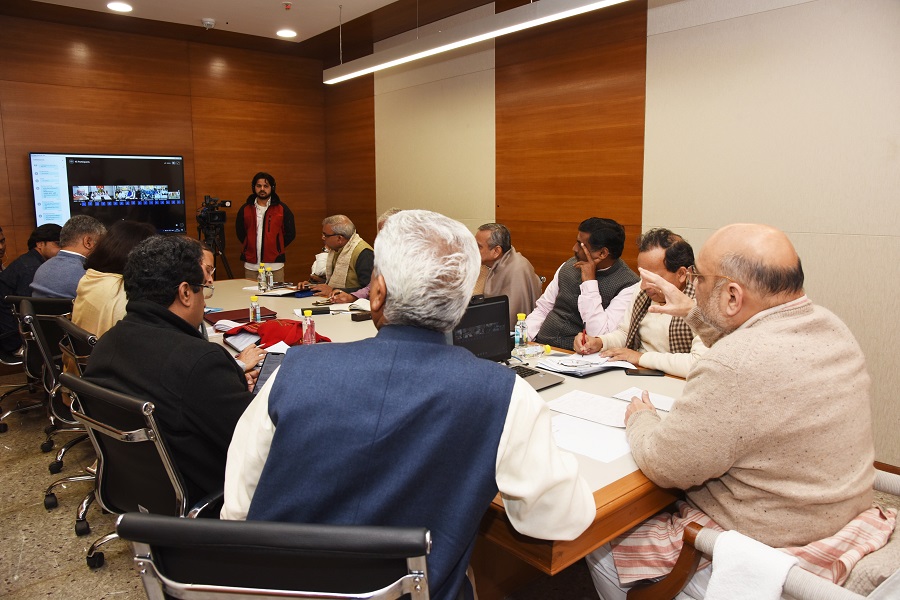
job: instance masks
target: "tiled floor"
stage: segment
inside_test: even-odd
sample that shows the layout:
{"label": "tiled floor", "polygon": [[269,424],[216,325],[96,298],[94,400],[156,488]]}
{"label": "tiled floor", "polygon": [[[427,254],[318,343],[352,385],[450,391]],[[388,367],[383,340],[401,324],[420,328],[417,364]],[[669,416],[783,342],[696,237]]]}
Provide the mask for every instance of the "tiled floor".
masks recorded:
{"label": "tiled floor", "polygon": [[[0,583],[0,596],[7,600],[28,600],[42,598],[138,600],[146,597],[141,582],[132,565],[130,547],[124,542],[116,540],[104,546],[105,565],[97,570],[88,569],[85,562],[86,550],[95,539],[113,530],[115,516],[102,514],[97,504],[91,507],[88,517],[92,532],[84,537],[77,537],[74,532],[75,511],[92,484],[85,482],[74,483],[57,490],[58,507],[48,511],[43,507],[44,489],[61,476],[76,474],[93,461],[93,451],[88,443],[79,444],[66,458],[63,471],[57,475],[49,474],[48,466],[56,453],[43,453],[38,449],[44,438],[43,429],[47,423],[44,413],[39,410],[11,416],[3,422],[9,423],[9,431],[0,434]],[[596,596],[585,563],[580,562],[553,578],[546,577],[514,595],[514,600],[596,600]],[[15,398],[27,401],[31,398],[26,391],[3,402],[3,410],[11,407]],[[22,376],[0,376],[0,392],[5,391],[4,384],[20,381]],[[60,443],[70,438],[64,435]]]}

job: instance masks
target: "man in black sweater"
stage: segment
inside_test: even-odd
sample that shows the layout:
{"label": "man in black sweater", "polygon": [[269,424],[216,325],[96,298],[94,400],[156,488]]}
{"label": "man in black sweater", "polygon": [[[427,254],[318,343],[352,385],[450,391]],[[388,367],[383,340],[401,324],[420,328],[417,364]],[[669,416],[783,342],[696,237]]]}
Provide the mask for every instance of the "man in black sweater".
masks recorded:
{"label": "man in black sweater", "polygon": [[152,402],[160,429],[185,482],[189,503],[193,503],[208,494],[222,489],[227,451],[235,425],[252,398],[244,373],[225,348],[204,340],[198,329],[203,318],[206,296],[211,296],[212,286],[204,283],[206,279],[202,264],[202,249],[198,241],[184,237],[154,236],[141,243],[131,252],[123,274],[125,291],[128,299],[126,316],[101,338],[91,355],[84,377],[96,384]]}

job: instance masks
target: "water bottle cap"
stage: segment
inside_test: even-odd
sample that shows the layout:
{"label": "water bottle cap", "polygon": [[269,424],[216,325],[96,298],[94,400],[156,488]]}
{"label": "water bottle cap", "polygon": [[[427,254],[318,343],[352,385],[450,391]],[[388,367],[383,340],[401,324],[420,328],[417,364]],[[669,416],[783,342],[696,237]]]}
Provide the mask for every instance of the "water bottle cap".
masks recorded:
{"label": "water bottle cap", "polygon": [[303,315],[306,317],[310,317],[312,314],[312,310],[310,309],[307,309],[303,310]]}
{"label": "water bottle cap", "polygon": [[520,320],[525,320],[526,318],[526,314],[524,313],[518,313],[517,315],[517,319]]}
{"label": "water bottle cap", "polygon": [[252,295],[250,298],[251,303],[252,302],[254,302],[258,301],[258,297],[256,295]]}
{"label": "water bottle cap", "polygon": [[265,269],[266,271],[270,271],[272,270],[271,267],[266,267]]}

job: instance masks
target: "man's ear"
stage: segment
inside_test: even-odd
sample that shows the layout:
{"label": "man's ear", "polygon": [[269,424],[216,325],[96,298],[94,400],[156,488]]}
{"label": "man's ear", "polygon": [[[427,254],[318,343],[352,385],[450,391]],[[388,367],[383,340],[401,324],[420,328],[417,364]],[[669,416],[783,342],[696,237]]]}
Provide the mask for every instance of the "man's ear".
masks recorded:
{"label": "man's ear", "polygon": [[382,311],[386,297],[387,291],[385,280],[381,274],[379,274],[372,278],[369,295],[370,307],[372,311]]}
{"label": "man's ear", "polygon": [[723,312],[728,317],[733,317],[741,312],[745,299],[745,291],[740,284],[734,282],[728,281],[723,292]]}
{"label": "man's ear", "polygon": [[192,306],[191,305],[194,295],[190,285],[186,282],[181,282],[178,287],[175,302],[176,303],[186,307]]}

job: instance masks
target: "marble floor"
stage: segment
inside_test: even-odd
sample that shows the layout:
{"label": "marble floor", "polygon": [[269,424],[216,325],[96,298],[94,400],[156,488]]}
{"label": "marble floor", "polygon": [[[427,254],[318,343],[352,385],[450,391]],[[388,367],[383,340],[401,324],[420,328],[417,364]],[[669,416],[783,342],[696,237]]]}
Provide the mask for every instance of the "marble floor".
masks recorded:
{"label": "marble floor", "polygon": [[[88,548],[94,540],[114,529],[115,516],[103,514],[97,505],[92,506],[87,516],[92,532],[81,538],[74,533],[75,511],[92,484],[85,482],[71,483],[57,490],[58,507],[52,510],[44,509],[44,490],[61,476],[76,474],[94,461],[93,451],[88,443],[79,444],[67,455],[62,472],[57,475],[50,474],[48,467],[56,452],[42,453],[39,448],[44,438],[43,430],[47,423],[44,412],[37,410],[14,415],[5,420],[9,427],[8,431],[0,434],[0,551],[0,596],[6,600],[27,600],[42,598],[138,600],[146,597],[139,577],[133,566],[129,545],[117,540],[104,546],[105,566],[95,570],[86,567],[85,556]],[[510,597],[514,600],[593,600],[597,598],[585,564],[581,561],[555,577],[544,577]],[[20,374],[4,374],[0,370],[0,394],[25,378]],[[5,412],[18,399],[27,402],[34,398],[25,391],[4,400],[2,407]],[[71,436],[62,436],[57,447]]]}

